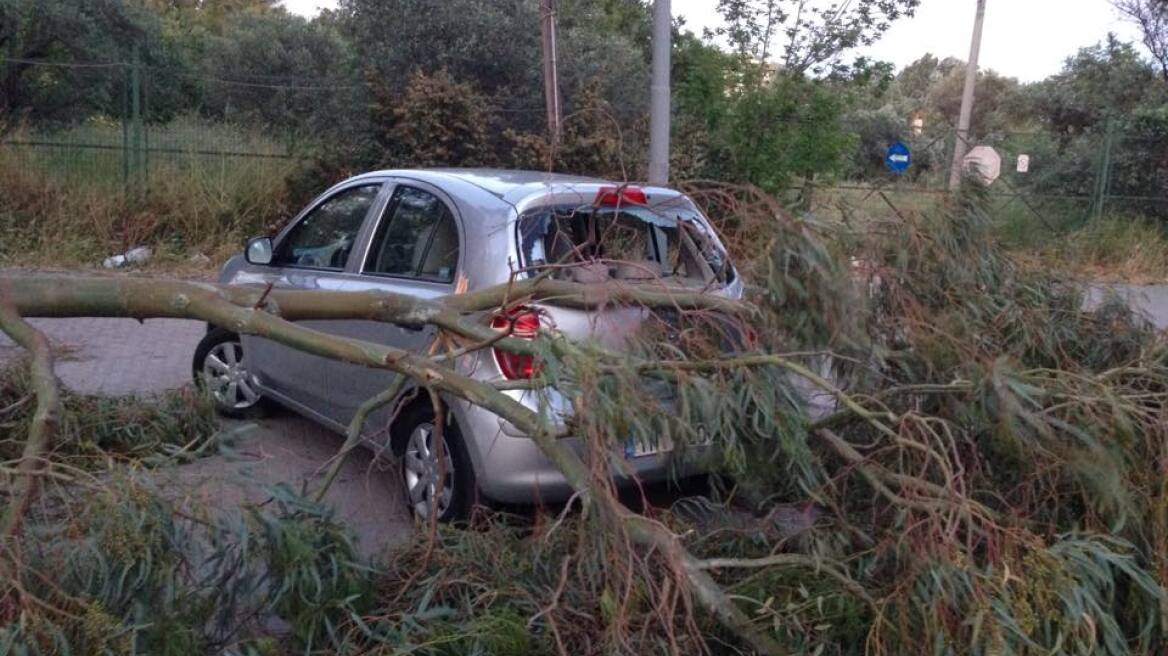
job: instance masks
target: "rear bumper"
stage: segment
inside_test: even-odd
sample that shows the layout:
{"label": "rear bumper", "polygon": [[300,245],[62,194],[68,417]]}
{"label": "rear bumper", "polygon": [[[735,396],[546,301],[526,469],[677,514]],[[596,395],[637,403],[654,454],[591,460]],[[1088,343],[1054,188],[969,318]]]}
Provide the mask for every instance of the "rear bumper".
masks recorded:
{"label": "rear bumper", "polygon": [[[519,433],[493,413],[476,407],[464,407],[459,426],[474,464],[477,482],[482,494],[491,500],[511,504],[561,503],[572,495],[573,489],[559,469],[550,462],[532,439]],[[610,457],[610,472],[618,486],[632,486],[638,483],[652,483],[704,473],[703,463],[708,447],[688,448],[683,459],[678,452],[628,458],[614,450]],[[561,438],[559,442],[583,456],[585,447],[577,437]]]}

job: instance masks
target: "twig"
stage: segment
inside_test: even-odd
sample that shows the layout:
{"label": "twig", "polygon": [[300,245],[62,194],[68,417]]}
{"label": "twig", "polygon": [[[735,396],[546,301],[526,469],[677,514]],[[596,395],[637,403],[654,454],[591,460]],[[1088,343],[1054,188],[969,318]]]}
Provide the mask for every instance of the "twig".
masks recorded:
{"label": "twig", "polygon": [[347,432],[346,439],[336,454],[326,463],[328,470],[322,485],[315,495],[315,502],[321,502],[337,476],[348,454],[361,443],[363,427],[369,415],[376,410],[398,398],[407,380],[405,376],[399,375],[390,387],[379,394],[363,403],[358,409],[350,423]]}

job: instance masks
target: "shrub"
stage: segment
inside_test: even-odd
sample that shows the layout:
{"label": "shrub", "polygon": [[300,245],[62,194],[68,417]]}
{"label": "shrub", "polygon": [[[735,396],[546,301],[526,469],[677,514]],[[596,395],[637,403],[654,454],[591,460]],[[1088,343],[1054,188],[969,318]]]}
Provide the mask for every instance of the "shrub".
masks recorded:
{"label": "shrub", "polygon": [[492,104],[469,83],[455,81],[444,68],[432,74],[414,73],[403,91],[382,87],[375,88],[376,105],[375,114],[376,138],[385,150],[384,163],[413,167],[452,166],[480,166],[492,163],[494,159],[488,135],[494,120]]}

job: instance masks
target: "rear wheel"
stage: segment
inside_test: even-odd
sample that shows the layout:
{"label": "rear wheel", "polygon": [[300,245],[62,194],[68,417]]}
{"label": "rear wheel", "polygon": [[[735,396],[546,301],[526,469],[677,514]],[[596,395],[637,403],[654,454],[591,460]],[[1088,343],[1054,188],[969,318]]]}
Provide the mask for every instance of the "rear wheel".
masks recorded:
{"label": "rear wheel", "polygon": [[258,380],[246,367],[242,343],[238,335],[216,327],[204,337],[196,349],[192,364],[193,374],[197,384],[206,389],[213,397],[217,411],[226,416],[236,418],[255,418],[266,414],[269,405],[259,392]]}
{"label": "rear wheel", "polygon": [[400,468],[407,505],[414,516],[424,520],[436,512],[438,521],[447,523],[467,520],[477,497],[477,485],[471,462],[461,435],[453,422],[447,421],[442,431],[441,459],[439,455],[439,443],[436,439],[435,417],[431,408],[419,405],[407,411],[394,422],[396,437],[403,446],[400,461]]}

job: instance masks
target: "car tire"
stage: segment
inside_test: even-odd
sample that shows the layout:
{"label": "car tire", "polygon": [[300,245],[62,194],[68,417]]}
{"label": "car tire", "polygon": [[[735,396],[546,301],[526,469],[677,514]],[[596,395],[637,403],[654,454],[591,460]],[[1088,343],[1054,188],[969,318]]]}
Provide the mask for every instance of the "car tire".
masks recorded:
{"label": "car tire", "polygon": [[260,394],[257,381],[254,375],[246,369],[243,354],[243,347],[239,335],[220,328],[213,328],[201,340],[195,351],[192,363],[192,373],[197,386],[210,391],[216,410],[221,415],[232,418],[251,419],[267,416],[271,407],[270,402]]}
{"label": "car tire", "polygon": [[[433,410],[428,404],[418,404],[406,409],[393,423],[392,431],[394,442],[398,445],[399,465],[405,504],[413,516],[424,521],[429,519],[432,498],[436,490],[437,465],[438,461],[432,440],[435,417]],[[443,486],[444,492],[438,500],[438,521],[444,523],[460,523],[469,519],[471,512],[479,497],[476,477],[464,440],[455,423],[447,418],[442,432],[446,464]]]}

